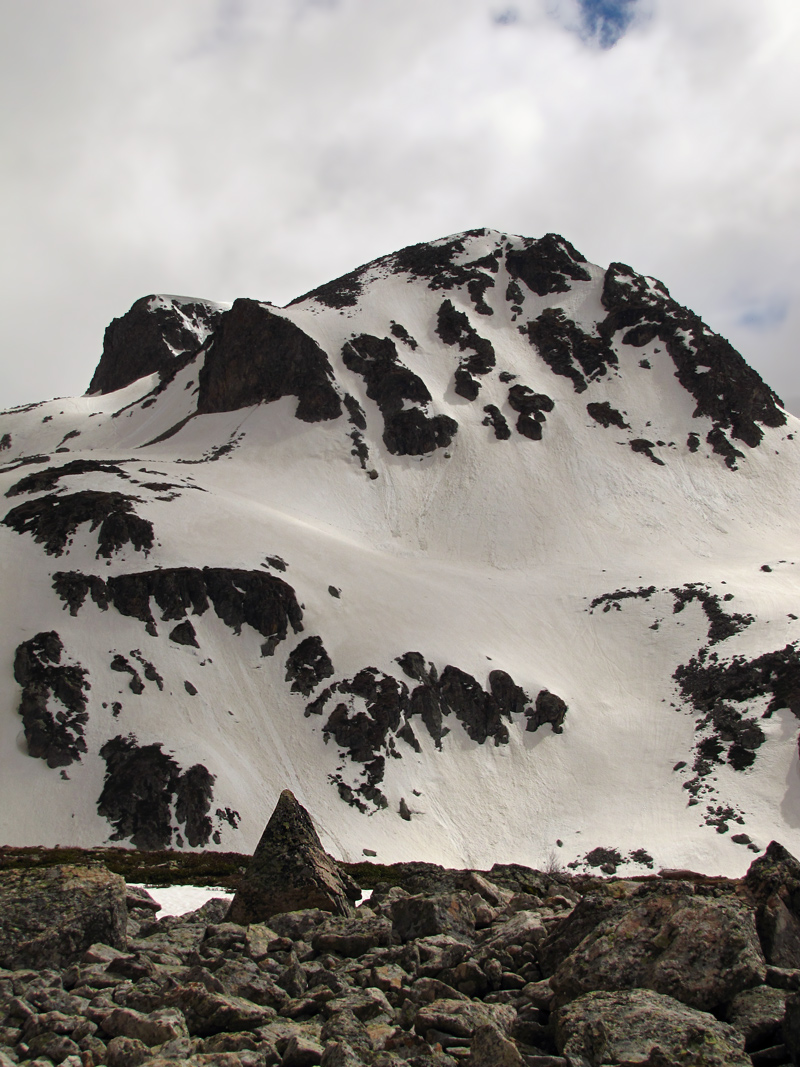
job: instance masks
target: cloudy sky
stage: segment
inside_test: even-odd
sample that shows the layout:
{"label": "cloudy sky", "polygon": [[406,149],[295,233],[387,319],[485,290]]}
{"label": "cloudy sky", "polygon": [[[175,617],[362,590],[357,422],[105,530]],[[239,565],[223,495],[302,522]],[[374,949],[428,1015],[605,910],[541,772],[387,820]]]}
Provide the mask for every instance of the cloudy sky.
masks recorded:
{"label": "cloudy sky", "polygon": [[674,296],[727,337],[800,414],[800,131],[800,6],[793,0],[140,0],[0,0],[2,219],[0,406],[84,392],[100,354],[104,327],[142,294],[165,292],[227,300],[246,295],[282,303],[354,266],[407,244],[483,225],[530,236],[559,231],[596,264],[619,259],[666,282]]}

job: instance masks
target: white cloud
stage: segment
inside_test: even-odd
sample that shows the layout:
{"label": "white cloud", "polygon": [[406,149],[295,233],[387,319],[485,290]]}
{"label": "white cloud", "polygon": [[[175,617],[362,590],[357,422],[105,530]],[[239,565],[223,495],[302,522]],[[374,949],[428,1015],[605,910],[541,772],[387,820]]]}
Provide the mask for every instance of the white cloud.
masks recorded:
{"label": "white cloud", "polygon": [[[559,231],[596,262],[620,259],[663,279],[675,294],[733,340],[779,390],[800,394],[791,341],[797,322],[799,148],[795,112],[800,13],[789,0],[651,0],[614,48],[600,49],[564,28],[568,8],[534,0],[505,5],[482,0],[285,0],[177,0],[109,6],[104,0],[5,0],[1,76],[5,82],[3,205],[5,237],[2,404],[83,390],[99,354],[104,326],[140,295],[156,290],[228,299],[245,294],[282,302],[360,263],[410,242],[484,224],[534,236]],[[753,329],[747,316],[779,303],[787,309],[783,321]]]}

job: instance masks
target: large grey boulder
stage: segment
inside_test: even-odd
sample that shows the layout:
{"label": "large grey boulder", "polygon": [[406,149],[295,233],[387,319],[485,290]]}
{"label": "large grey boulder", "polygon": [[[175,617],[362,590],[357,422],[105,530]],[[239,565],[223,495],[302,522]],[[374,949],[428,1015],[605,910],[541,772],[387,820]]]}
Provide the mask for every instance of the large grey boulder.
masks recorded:
{"label": "large grey boulder", "polygon": [[515,1044],[502,1035],[498,1029],[490,1024],[486,1024],[477,1028],[473,1034],[470,1043],[471,1062],[473,1067],[525,1067],[525,1064]]}
{"label": "large grey boulder", "polygon": [[732,1026],[720,1022],[710,1014],[690,1008],[671,997],[640,988],[618,992],[595,992],[587,994],[558,1009],[555,1024],[555,1040],[559,1053],[578,1062],[582,1059],[592,1067],[635,1064],[639,1067],[751,1067],[750,1057],[744,1053],[742,1036]]}
{"label": "large grey boulder", "polygon": [[318,909],[340,915],[354,916],[354,902],[360,898],[360,889],[323,849],[310,816],[289,790],[284,789],[234,897],[228,916],[228,921],[240,924],[261,923],[278,914],[304,909]]}
{"label": "large grey boulder", "polygon": [[792,993],[787,996],[785,1004],[785,1012],[783,1022],[783,1037],[788,1052],[794,1065],[800,1064],[800,993]]}
{"label": "large grey boulder", "polygon": [[618,900],[596,894],[591,894],[582,898],[567,918],[555,925],[553,930],[539,942],[537,954],[543,974],[547,976],[552,975],[558,967],[601,922],[610,916],[621,913],[621,906]]}
{"label": "large grey boulder", "polygon": [[550,980],[560,1004],[592,991],[643,988],[673,997],[694,1008],[710,1012],[727,1004],[738,992],[763,983],[767,969],[758,939],[752,912],[735,896],[715,898],[696,896],[688,888],[669,893],[647,893],[620,903],[598,924],[562,962]]}
{"label": "large grey boulder", "polygon": [[277,1016],[275,1010],[266,1006],[259,1006],[243,998],[212,993],[199,983],[192,983],[172,989],[163,1000],[167,1006],[177,1008],[183,1013],[190,1035],[205,1037],[224,1032],[251,1031],[268,1024]]}
{"label": "large grey boulder", "polygon": [[416,895],[399,898],[392,903],[390,910],[393,933],[403,941],[438,935],[463,936],[472,937],[475,932],[475,915],[466,892],[453,894]]}
{"label": "large grey boulder", "polygon": [[125,949],[127,918],[125,881],[99,863],[85,867],[64,865],[48,868],[14,869],[0,872],[0,966],[8,969],[31,968],[64,968],[78,961],[91,945],[100,942],[118,949]]}
{"label": "large grey boulder", "polygon": [[360,957],[375,948],[390,946],[392,937],[392,925],[388,920],[378,917],[350,918],[335,916],[322,923],[313,934],[311,941],[314,951],[320,953],[332,953],[351,958]]}
{"label": "large grey boulder", "polygon": [[111,1038],[121,1036],[138,1039],[149,1047],[160,1045],[175,1038],[188,1037],[188,1032],[183,1015],[175,1009],[163,1009],[147,1014],[128,1008],[116,1008],[102,1020],[101,1028]]}
{"label": "large grey boulder", "polygon": [[761,986],[738,993],[729,1006],[726,1018],[744,1037],[746,1052],[778,1045],[783,1041],[783,1022],[788,992],[766,986]]}
{"label": "large grey boulder", "polygon": [[756,907],[756,922],[763,949],[768,963],[781,968],[800,968],[800,862],[779,843],[773,841],[768,846],[764,854],[756,859],[749,868],[744,880],[754,899]]}
{"label": "large grey boulder", "polygon": [[470,1039],[480,1027],[491,1025],[503,1035],[508,1034],[516,1017],[516,1010],[508,1004],[488,1004],[467,1000],[443,999],[421,1007],[415,1016],[414,1029],[419,1035],[424,1037],[431,1031],[448,1034],[459,1038]]}

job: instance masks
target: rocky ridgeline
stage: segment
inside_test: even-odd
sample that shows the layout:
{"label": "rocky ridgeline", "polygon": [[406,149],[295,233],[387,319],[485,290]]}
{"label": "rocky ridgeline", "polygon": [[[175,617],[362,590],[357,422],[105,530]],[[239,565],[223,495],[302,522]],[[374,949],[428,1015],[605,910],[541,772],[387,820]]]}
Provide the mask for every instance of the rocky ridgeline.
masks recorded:
{"label": "rocky ridgeline", "polygon": [[383,883],[358,907],[359,887],[322,849],[309,816],[287,790],[282,796],[232,903],[217,897],[193,913],[158,920],[153,899],[101,865],[3,870],[0,881],[0,1067],[12,1064],[127,1067],[188,1064],[218,1067],[395,1067],[561,1067],[796,1064],[800,1058],[800,863],[774,842],[739,882],[676,871],[637,880],[591,878],[497,866],[487,874],[408,864],[396,868],[403,885]]}

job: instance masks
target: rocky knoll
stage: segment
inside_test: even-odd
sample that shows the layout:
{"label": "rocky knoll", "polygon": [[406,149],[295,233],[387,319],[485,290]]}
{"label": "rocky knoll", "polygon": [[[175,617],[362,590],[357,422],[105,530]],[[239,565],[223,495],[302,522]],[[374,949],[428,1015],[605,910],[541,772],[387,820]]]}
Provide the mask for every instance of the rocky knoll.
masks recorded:
{"label": "rocky knoll", "polygon": [[[248,899],[260,883],[265,921],[252,921],[218,897],[188,915],[156,919],[157,905],[145,891],[125,884],[101,865],[0,870],[0,1064],[130,1067],[188,1065],[222,1067],[457,1067],[596,1067],[616,1065],[736,1067],[797,1063],[800,1058],[800,908],[797,860],[774,842],[739,881],[675,871],[637,879],[599,878],[497,865],[490,872],[450,871],[430,865],[402,865],[354,910],[332,893],[325,907],[305,906],[317,863],[330,884],[338,872],[318,845],[310,818],[290,794],[282,795],[255,871],[247,872]],[[281,840],[305,850],[296,900],[290,864],[273,884],[263,872],[267,850],[279,868]]]}

